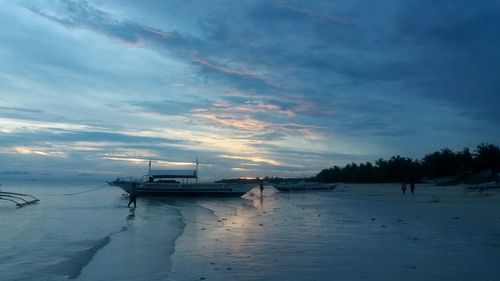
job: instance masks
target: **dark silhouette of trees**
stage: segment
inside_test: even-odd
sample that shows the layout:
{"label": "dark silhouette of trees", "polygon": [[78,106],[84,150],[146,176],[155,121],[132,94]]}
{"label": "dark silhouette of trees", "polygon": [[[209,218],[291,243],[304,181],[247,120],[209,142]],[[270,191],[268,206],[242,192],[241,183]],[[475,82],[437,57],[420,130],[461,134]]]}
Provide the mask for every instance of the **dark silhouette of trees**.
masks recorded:
{"label": "dark silhouette of trees", "polygon": [[496,174],[500,169],[500,150],[499,146],[492,144],[487,144],[481,143],[483,144],[478,145],[474,152],[473,156],[474,156],[476,170],[482,170],[491,169],[492,175],[496,175]]}
{"label": "dark silhouette of trees", "polygon": [[421,167],[424,174],[428,177],[432,178],[456,175],[457,171],[460,166],[457,155],[454,152],[447,148],[445,148],[440,151],[425,155],[421,163]]}
{"label": "dark silhouette of trees", "polygon": [[320,171],[315,177],[317,181],[324,182],[346,182],[346,180],[344,174],[343,169],[337,166],[333,166],[333,167]]}
{"label": "dark silhouette of trees", "polygon": [[468,148],[464,148],[462,152],[458,152],[456,155],[459,163],[460,163],[460,172],[466,171],[470,171],[474,170],[474,161],[473,156],[469,149]]}
{"label": "dark silhouette of trees", "polygon": [[357,182],[361,183],[372,182],[399,182],[407,180],[419,180],[423,178],[434,178],[454,176],[461,177],[468,173],[475,173],[486,170],[491,170],[491,177],[495,177],[500,170],[500,149],[497,145],[489,144],[479,144],[472,154],[468,148],[465,148],[461,151],[455,152],[447,148],[426,155],[420,160],[414,160],[410,158],[397,155],[392,157],[388,160],[380,159],[376,160],[374,164],[368,162],[359,164],[353,163],[349,164],[344,167],[335,166],[321,171],[312,179],[321,182]]}

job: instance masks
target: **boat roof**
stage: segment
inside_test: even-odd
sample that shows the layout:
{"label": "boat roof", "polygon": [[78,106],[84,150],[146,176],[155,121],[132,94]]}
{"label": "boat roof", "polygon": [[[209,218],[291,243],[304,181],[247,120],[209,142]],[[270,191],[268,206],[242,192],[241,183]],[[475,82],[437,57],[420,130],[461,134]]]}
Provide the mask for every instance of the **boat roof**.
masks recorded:
{"label": "boat roof", "polygon": [[195,170],[150,170],[149,175],[150,176],[154,178],[197,178],[197,171]]}

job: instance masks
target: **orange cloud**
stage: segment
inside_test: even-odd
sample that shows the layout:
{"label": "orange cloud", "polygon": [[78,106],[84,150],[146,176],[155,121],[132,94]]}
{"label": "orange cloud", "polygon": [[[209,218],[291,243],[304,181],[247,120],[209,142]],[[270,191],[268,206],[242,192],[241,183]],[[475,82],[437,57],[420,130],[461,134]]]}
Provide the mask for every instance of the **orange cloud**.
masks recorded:
{"label": "orange cloud", "polygon": [[65,153],[58,151],[44,151],[44,150],[40,148],[18,146],[13,148],[16,153],[23,154],[33,154],[42,156],[55,157],[65,157]]}
{"label": "orange cloud", "polygon": [[221,155],[218,157],[230,159],[234,159],[250,161],[256,163],[263,163],[275,166],[282,165],[279,162],[272,159],[268,159],[256,156],[246,156],[228,155]]}

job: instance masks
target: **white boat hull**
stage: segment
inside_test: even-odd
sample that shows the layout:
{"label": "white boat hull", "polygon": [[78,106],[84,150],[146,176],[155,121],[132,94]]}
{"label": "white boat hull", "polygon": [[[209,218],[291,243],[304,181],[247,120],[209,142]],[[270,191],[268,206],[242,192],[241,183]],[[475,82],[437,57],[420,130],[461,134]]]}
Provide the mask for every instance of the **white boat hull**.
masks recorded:
{"label": "white boat hull", "polygon": [[335,189],[337,186],[337,184],[317,183],[312,183],[302,182],[304,183],[282,184],[274,184],[273,187],[280,191],[286,192],[295,191],[327,191]]}
{"label": "white boat hull", "polygon": [[483,192],[489,190],[495,190],[500,189],[500,182],[488,182],[490,183],[486,183],[470,186],[466,186],[466,191],[474,191]]}
{"label": "white boat hull", "polygon": [[137,196],[231,196],[238,197],[243,195],[255,187],[255,185],[249,184],[236,184],[214,183],[173,183],[151,182],[129,181],[115,181],[107,183],[111,185],[119,187],[129,194],[135,188]]}

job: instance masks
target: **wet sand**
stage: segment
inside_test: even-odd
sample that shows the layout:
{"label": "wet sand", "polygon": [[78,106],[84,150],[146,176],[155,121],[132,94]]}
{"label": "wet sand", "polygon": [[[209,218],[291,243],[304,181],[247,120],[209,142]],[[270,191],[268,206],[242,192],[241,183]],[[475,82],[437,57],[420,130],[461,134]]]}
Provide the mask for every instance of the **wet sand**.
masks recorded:
{"label": "wet sand", "polygon": [[190,204],[179,207],[184,218],[186,226],[183,234],[177,239],[174,253],[171,258],[172,265],[169,280],[404,280],[493,280],[500,276],[500,271],[495,261],[500,260],[500,193],[495,191],[484,194],[473,193],[465,194],[462,186],[442,187],[418,185],[415,194],[401,195],[400,185],[364,185],[348,184],[339,186],[334,192],[280,193],[267,185],[262,199],[257,190],[246,196],[246,200],[197,200],[195,208]]}

